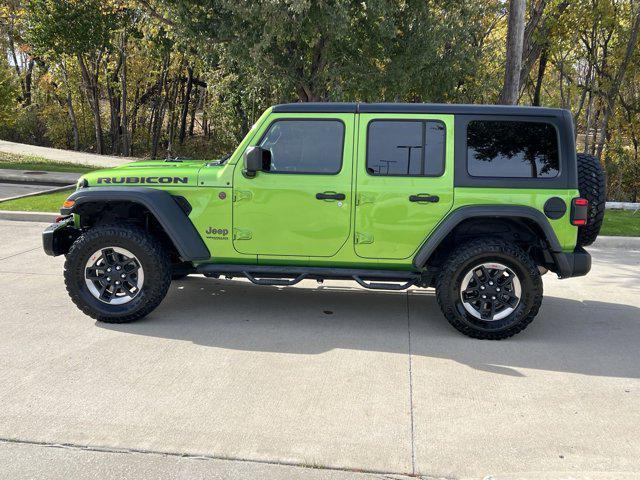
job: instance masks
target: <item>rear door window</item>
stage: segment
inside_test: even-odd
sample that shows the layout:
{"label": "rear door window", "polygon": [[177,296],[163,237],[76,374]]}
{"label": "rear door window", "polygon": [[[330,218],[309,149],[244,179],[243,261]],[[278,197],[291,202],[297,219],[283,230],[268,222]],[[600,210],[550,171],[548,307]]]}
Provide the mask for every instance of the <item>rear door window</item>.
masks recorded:
{"label": "rear door window", "polygon": [[378,176],[440,176],[444,173],[445,135],[445,125],[439,121],[410,121],[376,120],[369,123],[367,141],[367,153],[366,166],[368,174]]}

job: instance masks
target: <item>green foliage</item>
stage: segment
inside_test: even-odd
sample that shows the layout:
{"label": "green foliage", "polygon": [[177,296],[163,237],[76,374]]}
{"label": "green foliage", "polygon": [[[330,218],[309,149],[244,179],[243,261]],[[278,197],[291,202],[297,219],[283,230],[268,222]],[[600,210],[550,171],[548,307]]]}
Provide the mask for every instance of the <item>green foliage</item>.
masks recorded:
{"label": "green foliage", "polygon": [[[37,105],[31,105],[27,107],[16,109],[13,123],[5,135],[8,140],[32,144],[42,144],[42,139],[46,139],[46,131],[45,127],[42,123],[39,113],[39,109]],[[46,145],[50,144],[47,140]]]}
{"label": "green foliage", "polygon": [[250,88],[255,81],[276,95],[280,101],[328,101],[363,100],[446,101],[464,97],[467,82],[479,65],[481,47],[478,42],[488,26],[486,19],[496,15],[498,9],[492,5],[470,2],[461,6],[459,2],[391,1],[354,2],[350,0],[246,2],[209,0],[197,3],[180,0],[165,0],[161,5],[176,16],[180,35],[187,35],[197,42],[202,39],[219,43],[215,47],[203,49],[210,64],[250,73],[245,80]]}
{"label": "green foliage", "polygon": [[44,134],[49,141],[52,147],[65,149],[69,147],[70,126],[67,121],[67,113],[65,108],[58,104],[53,103],[43,106],[38,113],[39,119],[44,129]]}
{"label": "green foliage", "polygon": [[110,45],[112,41],[112,33],[124,20],[123,7],[113,2],[101,0],[30,0],[27,4],[28,13],[27,38],[36,51],[43,53],[50,52],[59,56],[66,54],[83,54],[100,50]]}
{"label": "green foliage", "polygon": [[16,99],[18,96],[18,90],[15,79],[12,75],[10,70],[4,59],[0,59],[0,131],[2,131],[13,125],[15,119],[16,107]]}
{"label": "green foliage", "polygon": [[618,236],[629,236],[640,237],[640,211],[636,212],[629,210],[607,210],[605,214],[603,225],[600,233],[601,235]]}

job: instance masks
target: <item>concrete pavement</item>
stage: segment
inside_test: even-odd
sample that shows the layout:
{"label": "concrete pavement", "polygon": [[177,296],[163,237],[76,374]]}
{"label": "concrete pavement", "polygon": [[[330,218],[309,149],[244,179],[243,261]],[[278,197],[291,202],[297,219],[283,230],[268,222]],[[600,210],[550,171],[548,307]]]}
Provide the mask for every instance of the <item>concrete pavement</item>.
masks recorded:
{"label": "concrete pavement", "polygon": [[370,474],[256,462],[225,460],[210,458],[135,452],[90,450],[64,446],[47,446],[32,444],[0,443],[0,463],[10,475],[11,480],[57,480],[84,479],[107,480],[138,479],[228,480],[247,479],[276,480],[410,480],[405,476],[390,476],[379,474]]}
{"label": "concrete pavement", "polygon": [[[151,456],[199,455],[213,462],[222,459],[326,468],[384,474],[464,478],[639,478],[640,470],[640,252],[593,249],[594,268],[588,277],[560,281],[545,275],[545,299],[539,316],[525,332],[505,342],[487,342],[468,339],[449,327],[439,311],[431,289],[402,292],[369,292],[344,282],[303,283],[297,288],[258,287],[244,282],[191,277],[173,285],[165,302],[148,319],[127,325],[102,325],[82,315],[67,298],[61,275],[63,259],[43,256],[40,245],[41,224],[0,221],[0,303],[0,406],[0,464],[17,473],[29,461],[43,472],[72,464],[75,455],[89,455],[84,448],[144,452],[130,459],[153,474],[159,468]],[[68,444],[74,452],[54,458],[46,445]],[[170,478],[192,478],[177,467],[167,466]],[[243,477],[281,478],[248,472]],[[308,478],[293,472],[287,478]]]}
{"label": "concrete pavement", "polygon": [[137,160],[141,159],[102,155],[51,148],[18,143],[0,140],[0,152],[22,155],[41,157],[53,161],[90,165],[107,168],[117,166]]}

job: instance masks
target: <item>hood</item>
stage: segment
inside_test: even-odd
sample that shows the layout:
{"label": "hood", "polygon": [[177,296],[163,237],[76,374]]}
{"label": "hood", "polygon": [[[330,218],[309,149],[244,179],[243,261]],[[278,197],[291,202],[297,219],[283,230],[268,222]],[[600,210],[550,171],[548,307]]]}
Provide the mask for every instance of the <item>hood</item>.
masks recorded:
{"label": "hood", "polygon": [[207,163],[202,160],[190,160],[178,162],[154,161],[142,161],[130,163],[117,167],[90,172],[79,178],[78,187],[96,187],[113,185],[148,186],[152,187],[165,186],[197,186],[198,171]]}

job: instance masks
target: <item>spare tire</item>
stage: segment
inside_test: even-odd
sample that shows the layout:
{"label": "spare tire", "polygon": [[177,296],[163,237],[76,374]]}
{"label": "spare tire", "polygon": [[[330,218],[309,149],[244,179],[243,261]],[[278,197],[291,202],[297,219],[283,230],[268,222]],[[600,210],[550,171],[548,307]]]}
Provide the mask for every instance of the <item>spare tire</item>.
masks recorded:
{"label": "spare tire", "polygon": [[577,153],[577,162],[578,180],[580,196],[588,200],[588,213],[586,225],[578,227],[578,233],[577,244],[581,246],[586,246],[590,245],[594,242],[600,231],[604,217],[605,212],[606,192],[606,184],[605,173],[598,159],[594,156],[581,153]]}

